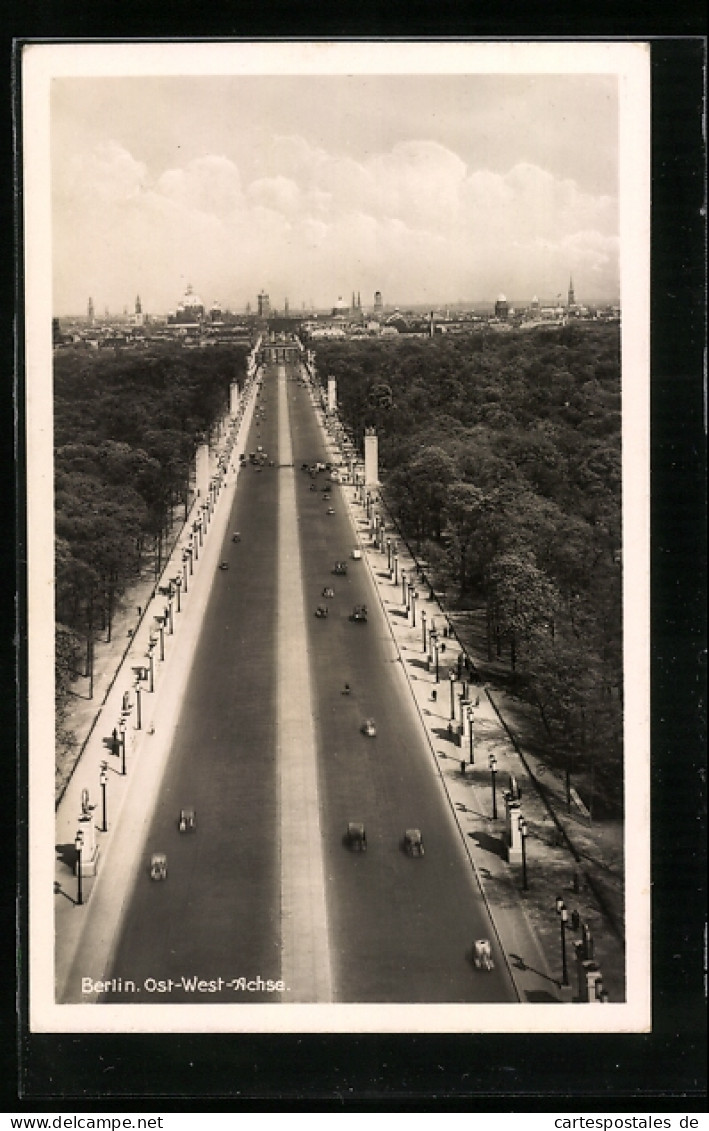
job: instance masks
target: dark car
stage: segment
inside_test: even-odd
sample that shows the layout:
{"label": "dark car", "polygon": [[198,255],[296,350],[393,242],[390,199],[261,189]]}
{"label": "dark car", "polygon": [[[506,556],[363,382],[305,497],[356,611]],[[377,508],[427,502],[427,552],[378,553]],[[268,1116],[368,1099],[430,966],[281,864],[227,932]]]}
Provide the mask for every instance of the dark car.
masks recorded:
{"label": "dark car", "polygon": [[337,575],[347,575],[347,564],[342,561],[337,561],[334,566],[333,573]]}
{"label": "dark car", "polygon": [[366,851],[367,845],[366,831],[363,823],[359,822],[349,822],[347,826],[346,841],[349,847],[354,851]]}
{"label": "dark car", "polygon": [[416,828],[409,828],[405,830],[404,839],[404,850],[411,856],[424,856],[423,838],[420,829]]}
{"label": "dark car", "polygon": [[367,608],[366,605],[356,605],[351,615],[351,619],[353,622],[366,623],[368,618]]}

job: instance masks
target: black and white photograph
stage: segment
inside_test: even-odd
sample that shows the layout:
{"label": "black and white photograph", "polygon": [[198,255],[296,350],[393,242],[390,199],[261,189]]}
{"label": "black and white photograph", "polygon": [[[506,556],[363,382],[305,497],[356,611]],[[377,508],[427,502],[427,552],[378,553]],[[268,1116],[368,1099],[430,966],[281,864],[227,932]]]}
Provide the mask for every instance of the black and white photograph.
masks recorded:
{"label": "black and white photograph", "polygon": [[32,43],[22,49],[28,583],[29,1019],[32,1033],[644,1033],[650,1030],[649,364],[650,54],[645,42],[490,42]]}

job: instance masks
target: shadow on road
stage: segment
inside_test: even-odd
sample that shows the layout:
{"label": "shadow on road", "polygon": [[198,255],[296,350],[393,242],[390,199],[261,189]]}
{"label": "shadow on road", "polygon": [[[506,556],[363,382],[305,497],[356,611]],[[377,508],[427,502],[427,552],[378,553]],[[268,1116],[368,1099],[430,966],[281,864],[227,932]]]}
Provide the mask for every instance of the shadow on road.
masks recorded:
{"label": "shadow on road", "polygon": [[495,837],[485,832],[477,831],[467,833],[471,840],[473,840],[481,851],[489,852],[504,859],[505,855],[504,846],[501,837]]}
{"label": "shadow on road", "polygon": [[555,979],[547,974],[540,971],[526,963],[522,957],[511,952],[508,956],[510,961],[515,968],[520,971],[528,971],[549,982],[560,989],[560,983]]}
{"label": "shadow on road", "polygon": [[55,845],[56,858],[69,867],[73,869],[77,860],[77,852],[74,842],[66,844],[61,844]]}
{"label": "shadow on road", "polygon": [[72,905],[78,905],[78,901],[67,893],[61,886],[59,882],[55,880],[54,885],[54,895],[60,895],[67,899]]}

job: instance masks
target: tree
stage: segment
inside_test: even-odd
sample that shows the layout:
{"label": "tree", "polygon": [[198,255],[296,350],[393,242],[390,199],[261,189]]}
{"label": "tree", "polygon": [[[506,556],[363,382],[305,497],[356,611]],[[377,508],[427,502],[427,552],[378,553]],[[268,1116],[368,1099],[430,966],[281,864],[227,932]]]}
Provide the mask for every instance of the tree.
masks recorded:
{"label": "tree", "polygon": [[555,620],[560,603],[558,593],[549,579],[537,566],[531,552],[520,551],[504,553],[495,558],[488,571],[487,582],[489,621],[498,642],[505,641],[509,643],[511,670],[516,670],[519,647],[529,648],[535,633],[543,627],[551,636],[555,631]]}
{"label": "tree", "polygon": [[470,483],[459,480],[452,483],[448,489],[445,507],[446,517],[446,530],[450,537],[450,549],[458,564],[458,584],[461,598],[469,588],[471,551],[484,513],[489,504],[489,499],[482,489]]}

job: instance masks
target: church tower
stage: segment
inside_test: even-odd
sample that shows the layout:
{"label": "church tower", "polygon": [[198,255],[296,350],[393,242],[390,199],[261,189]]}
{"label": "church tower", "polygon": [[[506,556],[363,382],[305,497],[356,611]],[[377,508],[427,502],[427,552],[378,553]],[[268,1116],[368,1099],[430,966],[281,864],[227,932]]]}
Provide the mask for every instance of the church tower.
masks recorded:
{"label": "church tower", "polygon": [[575,295],[574,291],[573,280],[571,276],[569,281],[568,296],[568,300],[567,304],[569,308],[575,306]]}

